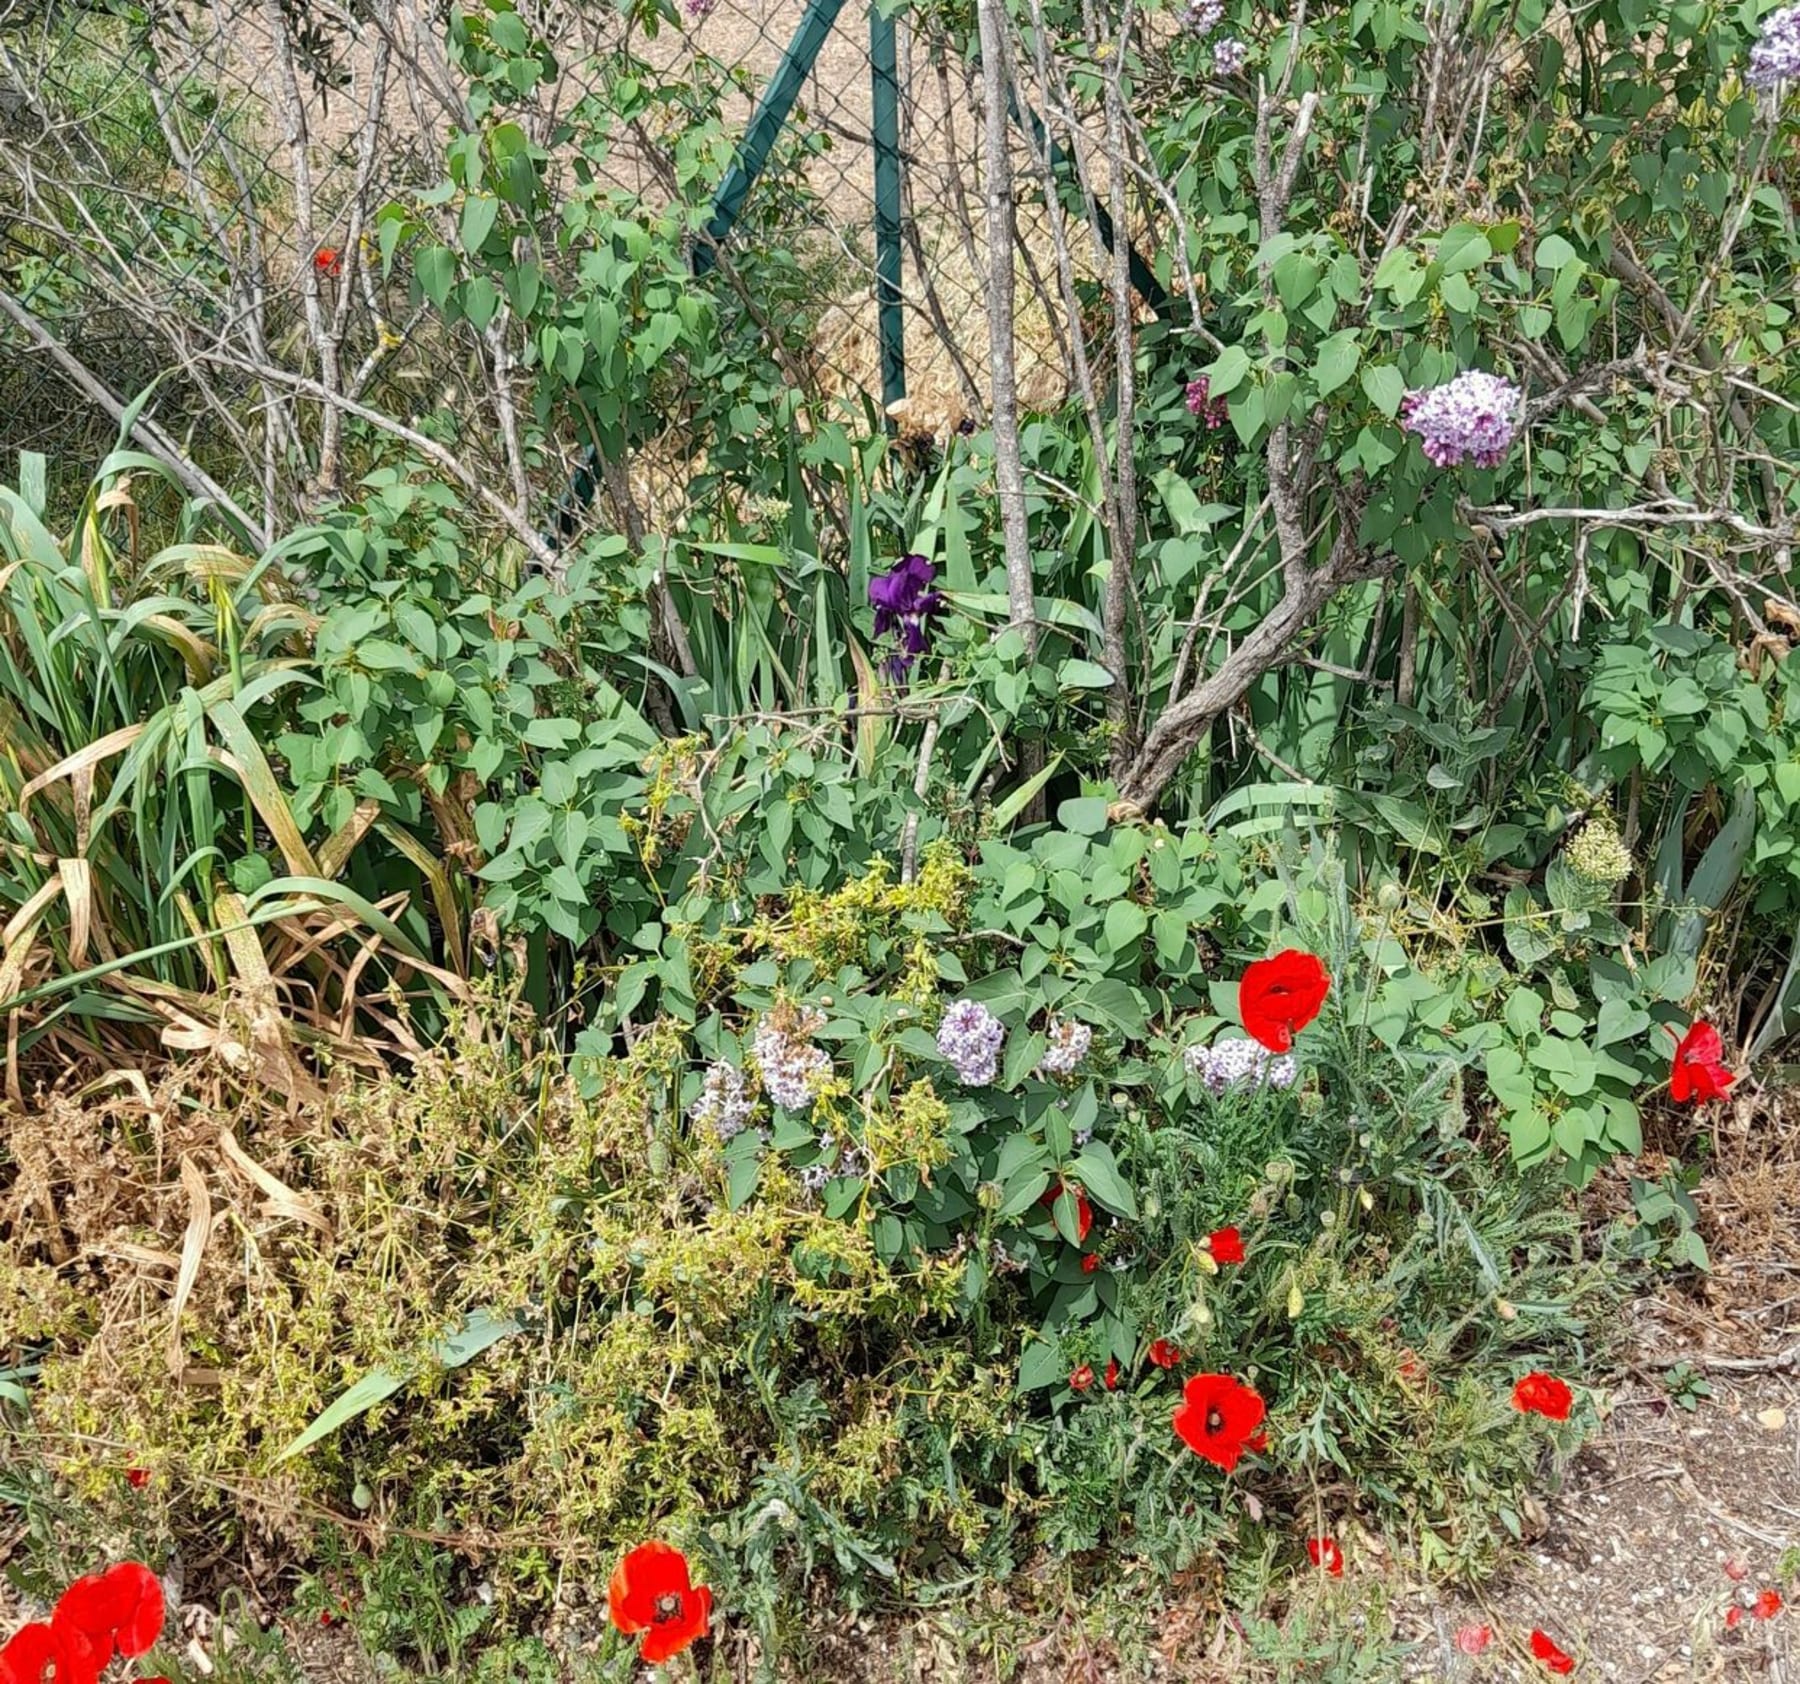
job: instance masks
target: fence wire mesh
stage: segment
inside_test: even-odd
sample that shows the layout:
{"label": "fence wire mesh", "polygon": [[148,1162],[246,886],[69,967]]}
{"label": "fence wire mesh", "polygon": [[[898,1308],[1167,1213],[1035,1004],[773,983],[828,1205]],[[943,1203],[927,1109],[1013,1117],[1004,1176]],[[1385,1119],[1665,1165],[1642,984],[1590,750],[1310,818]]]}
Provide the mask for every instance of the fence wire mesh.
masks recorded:
{"label": "fence wire mesh", "polygon": [[[271,535],[318,490],[336,490],[335,424],[312,415],[321,388],[429,431],[433,407],[462,407],[516,431],[520,367],[502,329],[451,355],[419,338],[425,318],[403,263],[384,276],[372,239],[382,205],[418,202],[444,174],[446,142],[469,124],[468,89],[445,46],[444,19],[426,0],[381,0],[345,7],[294,0],[206,0],[138,6],[0,0],[0,448],[91,464],[131,398],[159,376],[156,423],[201,481],[257,484],[253,528]],[[858,0],[834,15],[763,171],[718,247],[725,275],[747,242],[785,239],[807,259],[810,341],[793,379],[872,416],[894,393],[895,369],[884,382],[877,282],[875,82],[870,43],[880,15]],[[904,428],[935,433],[986,411],[989,359],[978,64],[951,31],[904,12],[894,24],[904,402],[890,411]],[[553,50],[556,70],[534,93],[528,116],[535,140],[548,145],[584,99],[616,99],[624,76],[649,76],[692,93],[686,114],[716,101],[715,166],[738,147],[818,0],[687,0],[679,19],[584,7],[547,8],[529,19]],[[1070,384],[1070,287],[1055,272],[1048,210],[1025,131],[1016,132],[1015,338],[1020,402],[1028,410],[1058,403]],[[633,123],[606,155],[607,181],[654,206],[694,193],[695,163],[677,100]]]}

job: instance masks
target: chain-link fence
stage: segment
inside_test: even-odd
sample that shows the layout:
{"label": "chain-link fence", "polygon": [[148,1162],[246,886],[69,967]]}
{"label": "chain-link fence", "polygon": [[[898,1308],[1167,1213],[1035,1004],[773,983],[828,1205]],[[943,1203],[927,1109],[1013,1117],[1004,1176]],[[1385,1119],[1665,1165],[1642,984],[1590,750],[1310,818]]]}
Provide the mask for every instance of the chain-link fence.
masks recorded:
{"label": "chain-link fence", "polygon": [[[264,538],[338,484],[341,428],[369,410],[429,433],[423,419],[441,401],[492,419],[521,510],[526,505],[517,357],[503,324],[447,352],[409,287],[405,264],[386,277],[372,245],[380,209],[391,201],[418,205],[445,173],[445,143],[471,123],[468,85],[446,49],[443,21],[428,0],[373,0],[350,7],[290,0],[207,0],[139,6],[0,0],[0,347],[0,451],[41,450],[57,462],[92,463],[131,398],[161,376],[149,439],[180,459],[191,488],[225,500]],[[965,40],[911,12],[888,19],[868,0],[688,0],[679,24],[614,9],[556,8],[528,19],[553,51],[556,72],[534,91],[526,114],[535,141],[550,146],[582,99],[632,73],[714,98],[719,147],[732,149],[711,227],[721,268],[749,241],[783,236],[809,254],[811,353],[799,374],[819,398],[884,409],[907,429],[937,432],[987,410],[989,261],[981,151],[979,62]],[[1067,198],[1088,191],[1064,155],[1065,205],[1050,209],[1043,120],[1013,97],[1017,239],[1012,329],[1022,407],[1051,407],[1069,390],[1078,288],[1105,265],[1066,229]],[[666,121],[635,120],[605,156],[609,180],[655,204],[692,191],[691,104],[669,103]],[[695,260],[708,268],[716,248],[703,236]]]}

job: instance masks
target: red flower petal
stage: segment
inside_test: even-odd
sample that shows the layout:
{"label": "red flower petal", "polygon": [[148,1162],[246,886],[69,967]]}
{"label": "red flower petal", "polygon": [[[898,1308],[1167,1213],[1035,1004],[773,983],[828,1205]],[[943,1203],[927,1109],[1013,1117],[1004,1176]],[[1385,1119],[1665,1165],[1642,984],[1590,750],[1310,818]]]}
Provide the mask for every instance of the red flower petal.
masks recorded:
{"label": "red flower petal", "polygon": [[35,1622],[22,1627],[0,1649],[0,1684],[60,1684],[96,1684],[104,1664],[92,1646],[77,1636],[72,1644],[70,1634],[57,1632],[51,1625]]}
{"label": "red flower petal", "polygon": [[71,1634],[90,1645],[98,1657],[98,1670],[103,1670],[116,1651],[130,1658],[146,1653],[162,1633],[165,1615],[164,1593],[158,1577],[141,1563],[123,1562],[98,1575],[87,1575],[73,1582],[60,1599],[52,1618],[52,1627],[72,1646]]}
{"label": "red flower petal", "polygon": [[1671,1097],[1678,1103],[1701,1103],[1723,1097],[1736,1078],[1724,1068],[1722,1039],[1717,1029],[1704,1021],[1695,1021],[1674,1048],[1670,1082]]}
{"label": "red flower petal", "polygon": [[1769,1620],[1782,1611],[1783,1601],[1779,1592],[1771,1588],[1759,1593],[1751,1610],[1752,1616],[1758,1620]]}
{"label": "red flower petal", "polygon": [[146,1487],[150,1482],[151,1475],[147,1470],[135,1467],[130,1467],[125,1470],[124,1477],[131,1488],[140,1490]]}
{"label": "red flower petal", "polygon": [[1484,1624],[1468,1624],[1459,1628],[1455,1635],[1455,1642],[1459,1651],[1467,1655],[1478,1656],[1490,1646],[1493,1638],[1492,1628]]}
{"label": "red flower petal", "polygon": [[1513,1393],[1513,1407],[1522,1413],[1537,1413],[1558,1422],[1569,1420],[1573,1399],[1571,1390],[1562,1380],[1541,1371],[1534,1371],[1521,1378],[1515,1385]]}
{"label": "red flower petal", "polygon": [[1725,1576],[1734,1582],[1741,1582],[1748,1577],[1750,1570],[1750,1563],[1741,1556],[1734,1556],[1726,1559],[1721,1565],[1721,1569]]}
{"label": "red flower petal", "polygon": [[1185,1384],[1183,1401],[1174,1411],[1172,1422],[1176,1434],[1198,1455],[1229,1473],[1236,1467],[1246,1449],[1257,1448],[1253,1441],[1266,1416],[1266,1404],[1256,1392],[1230,1376],[1219,1374],[1194,1375]]}
{"label": "red flower petal", "polygon": [[1248,1033],[1271,1052],[1286,1053],[1291,1049],[1293,1035],[1316,1018],[1329,990],[1329,975],[1317,957],[1293,948],[1248,965],[1238,987],[1239,1017]]}
{"label": "red flower petal", "polygon": [[1062,1192],[1067,1191],[1073,1194],[1076,1207],[1076,1226],[1078,1242],[1085,1243],[1092,1226],[1092,1208],[1083,1189],[1067,1182],[1046,1190],[1039,1202],[1047,1207],[1053,1207]]}
{"label": "red flower petal", "polygon": [[1166,1339],[1158,1338],[1148,1348],[1147,1357],[1152,1364],[1166,1370],[1171,1369],[1178,1365],[1181,1359],[1181,1352]]}
{"label": "red flower petal", "polygon": [[689,1567],[684,1554],[664,1542],[654,1540],[635,1547],[623,1559],[609,1581],[608,1598],[609,1614],[616,1628],[628,1635],[651,1630],[657,1622],[659,1609],[667,1606],[670,1599],[687,1595],[691,1587]]}
{"label": "red flower petal", "polygon": [[1724,1618],[1724,1623],[1727,1629],[1735,1629],[1741,1622],[1744,1612],[1742,1606],[1734,1605],[1727,1609]]}
{"label": "red flower petal", "polygon": [[1344,1565],[1341,1549],[1333,1538],[1321,1536],[1306,1540],[1306,1548],[1309,1559],[1315,1568],[1320,1568],[1333,1577],[1343,1577]]}
{"label": "red flower petal", "polygon": [[1240,1232],[1235,1226],[1229,1226],[1214,1231],[1209,1237],[1207,1246],[1216,1263],[1223,1265],[1240,1264],[1245,1261],[1245,1251]]}
{"label": "red flower petal", "polygon": [[1101,1265],[1101,1260],[1096,1253],[1088,1253],[1083,1256],[1081,1263],[1082,1272],[1089,1274],[1097,1272]]}
{"label": "red flower petal", "polygon": [[679,1654],[698,1638],[708,1635],[712,1595],[708,1587],[703,1586],[675,1593],[666,1612],[661,1612],[640,1645],[640,1659],[647,1664],[657,1664]]}
{"label": "red flower petal", "polygon": [[1120,1377],[1120,1366],[1116,1358],[1110,1360],[1105,1371],[1104,1382],[1106,1389],[1110,1391],[1117,1388]]}
{"label": "red flower petal", "polygon": [[1572,1673],[1575,1665],[1574,1659],[1566,1653],[1543,1631],[1535,1628],[1530,1633],[1529,1641],[1532,1654],[1553,1674],[1564,1675]]}
{"label": "red flower petal", "polygon": [[1068,1384],[1073,1391],[1083,1392],[1093,1385],[1094,1377],[1092,1366],[1083,1363],[1075,1369],[1069,1377]]}

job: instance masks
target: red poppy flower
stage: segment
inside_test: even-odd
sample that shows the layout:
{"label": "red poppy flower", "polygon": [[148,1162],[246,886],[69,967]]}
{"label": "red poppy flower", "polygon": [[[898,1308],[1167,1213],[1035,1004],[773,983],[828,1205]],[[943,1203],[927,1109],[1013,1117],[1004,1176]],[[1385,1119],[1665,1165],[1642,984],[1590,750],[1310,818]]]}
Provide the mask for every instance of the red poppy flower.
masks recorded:
{"label": "red poppy flower", "polygon": [[1294,1033],[1315,1019],[1329,991],[1329,975],[1317,957],[1293,948],[1248,965],[1238,987],[1239,1016],[1249,1034],[1272,1053],[1290,1052]]}
{"label": "red poppy flower", "polygon": [[1307,1539],[1306,1548],[1309,1559],[1315,1568],[1320,1568],[1333,1577],[1343,1577],[1344,1565],[1341,1549],[1335,1540],[1329,1537],[1316,1537]]}
{"label": "red poppy flower", "polygon": [[170,1684],[170,1680],[165,1675],[157,1675],[150,1677],[137,1679],[134,1684]]}
{"label": "red poppy flower", "polygon": [[712,1597],[709,1587],[692,1587],[687,1559],[681,1552],[658,1540],[635,1547],[625,1556],[610,1580],[608,1595],[609,1614],[615,1627],[626,1634],[644,1633],[639,1658],[653,1665],[673,1657],[708,1632]]}
{"label": "red poppy flower", "polygon": [[1246,1441],[1245,1448],[1251,1452],[1259,1454],[1265,1451],[1268,1445],[1268,1433],[1266,1427],[1259,1429],[1253,1436]]}
{"label": "red poppy flower", "polygon": [[1724,1068],[1722,1041],[1718,1029],[1702,1021],[1696,1021],[1675,1046],[1670,1081],[1671,1097],[1678,1103],[1701,1103],[1722,1097],[1736,1078]]}
{"label": "red poppy flower", "polygon": [[1245,1260],[1245,1252],[1240,1232],[1234,1225],[1215,1230],[1209,1237],[1207,1244],[1213,1258],[1219,1265],[1240,1264]]}
{"label": "red poppy flower", "polygon": [[1116,1358],[1110,1360],[1104,1374],[1104,1383],[1107,1390],[1111,1391],[1117,1388],[1120,1377],[1120,1366]]}
{"label": "red poppy flower", "polygon": [[76,1580],[61,1596],[51,1623],[58,1634],[73,1633],[86,1640],[99,1656],[102,1670],[116,1651],[131,1659],[147,1652],[161,1635],[165,1617],[164,1593],[159,1578],[141,1563],[123,1562],[100,1574],[88,1575]]}
{"label": "red poppy flower", "polygon": [[1094,1375],[1092,1367],[1087,1364],[1082,1364],[1072,1371],[1068,1381],[1070,1388],[1076,1392],[1084,1392],[1093,1385]]}
{"label": "red poppy flower", "polygon": [[1561,1380],[1544,1372],[1534,1371],[1521,1378],[1516,1384],[1513,1393],[1513,1407],[1523,1413],[1537,1413],[1557,1422],[1568,1421],[1572,1404],[1572,1390]]}
{"label": "red poppy flower", "polygon": [[1742,1606],[1734,1605],[1727,1609],[1724,1618],[1724,1623],[1727,1629],[1735,1629],[1741,1622],[1744,1612]]}
{"label": "red poppy flower", "polygon": [[335,248],[323,247],[316,252],[313,261],[316,273],[323,277],[334,278],[340,275],[342,270],[342,253]]}
{"label": "red poppy flower", "polygon": [[1552,1673],[1558,1675],[1567,1675],[1573,1672],[1575,1664],[1574,1659],[1566,1653],[1542,1630],[1534,1628],[1530,1633],[1529,1642],[1532,1654]]}
{"label": "red poppy flower", "polygon": [[1101,1260],[1096,1253],[1088,1253],[1083,1256],[1081,1263],[1081,1269],[1083,1273],[1090,1274],[1098,1271],[1101,1265]]}
{"label": "red poppy flower", "polygon": [[1758,1620],[1767,1620],[1772,1618],[1782,1610],[1783,1600],[1779,1592],[1771,1588],[1760,1592],[1751,1609],[1752,1616]]}
{"label": "red poppy flower", "polygon": [[58,1632],[50,1625],[36,1621],[21,1628],[0,1648],[0,1684],[91,1684],[96,1684],[104,1664],[93,1647],[75,1635]]}
{"label": "red poppy flower", "polygon": [[1459,1628],[1455,1636],[1456,1645],[1459,1651],[1470,1656],[1479,1656],[1490,1646],[1493,1638],[1492,1628],[1483,1624],[1469,1624]]}
{"label": "red poppy flower", "polygon": [[1154,1365],[1166,1370],[1171,1369],[1178,1365],[1181,1359],[1181,1352],[1166,1339],[1158,1338],[1152,1342],[1147,1351],[1148,1360]]}
{"label": "red poppy flower", "polygon": [[125,1470],[124,1476],[128,1485],[135,1490],[144,1489],[150,1482],[151,1475],[146,1469],[131,1467]]}
{"label": "red poppy flower", "polygon": [[1074,1195],[1076,1209],[1076,1226],[1078,1242],[1085,1242],[1092,1227],[1092,1209],[1084,1191],[1078,1186],[1072,1186],[1066,1183],[1046,1190],[1040,1201],[1045,1207],[1053,1207],[1061,1192],[1068,1191]]}
{"label": "red poppy flower", "polygon": [[1172,1414],[1175,1433],[1198,1455],[1229,1473],[1234,1470],[1246,1449],[1256,1448],[1252,1441],[1267,1414],[1264,1402],[1254,1390],[1225,1374],[1199,1374],[1186,1381],[1183,1401]]}

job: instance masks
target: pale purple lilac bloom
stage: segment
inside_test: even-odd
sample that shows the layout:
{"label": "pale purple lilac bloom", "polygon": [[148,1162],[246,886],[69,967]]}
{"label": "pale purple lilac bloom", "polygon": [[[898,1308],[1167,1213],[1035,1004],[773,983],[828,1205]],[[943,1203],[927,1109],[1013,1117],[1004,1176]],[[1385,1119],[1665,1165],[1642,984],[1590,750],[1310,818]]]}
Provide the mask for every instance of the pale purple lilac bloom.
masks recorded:
{"label": "pale purple lilac bloom", "polygon": [[1261,1086],[1282,1090],[1292,1086],[1298,1075],[1298,1064],[1291,1055],[1272,1055],[1258,1043],[1241,1037],[1230,1037],[1211,1046],[1195,1045],[1184,1050],[1183,1061],[1189,1073],[1200,1077],[1210,1092],[1220,1094],[1240,1085]]}
{"label": "pale purple lilac bloom", "polygon": [[902,644],[885,662],[891,676],[900,680],[927,646],[931,619],[942,613],[943,595],[931,588],[937,575],[934,566],[921,554],[907,554],[891,571],[871,577],[868,587],[869,600],[875,609],[874,631],[877,638],[898,634]]}
{"label": "pale purple lilac bloom", "polygon": [[1503,377],[1471,369],[1440,386],[1406,393],[1400,406],[1402,428],[1419,435],[1425,456],[1439,467],[1456,467],[1466,457],[1481,467],[1497,466],[1518,434],[1523,395],[1520,389]]}
{"label": "pale purple lilac bloom", "polygon": [[1224,76],[1234,75],[1243,69],[1249,58],[1249,47],[1242,41],[1234,37],[1227,37],[1214,44],[1213,54],[1215,75]]}
{"label": "pale purple lilac bloom", "polygon": [[985,1086],[996,1080],[999,1053],[1006,1036],[1005,1025],[979,1001],[964,999],[956,1002],[947,1010],[937,1032],[936,1041],[939,1052],[953,1065],[961,1081],[967,1086]]}
{"label": "pale purple lilac bloom", "polygon": [[1222,19],[1224,8],[1223,0],[1191,0],[1179,19],[1184,29],[1196,35],[1203,36],[1209,33]]}
{"label": "pale purple lilac bloom", "polygon": [[792,1113],[809,1109],[814,1096],[815,1077],[829,1068],[829,1056],[821,1049],[765,1020],[757,1029],[753,1042],[753,1050],[764,1088],[777,1105]]}
{"label": "pale purple lilac bloom", "polygon": [[755,1108],[755,1096],[743,1071],[728,1062],[718,1060],[708,1068],[702,1090],[688,1111],[689,1126],[709,1128],[722,1143],[742,1132]]}
{"label": "pale purple lilac bloom", "polygon": [[1800,78],[1800,5],[1784,7],[1761,20],[1759,39],[1751,47],[1745,78],[1752,86],[1769,90],[1781,83]]}
{"label": "pale purple lilac bloom", "polygon": [[1092,1042],[1092,1029],[1088,1026],[1074,1021],[1057,1018],[1052,1020],[1047,1033],[1048,1046],[1040,1061],[1040,1070],[1054,1076],[1066,1076],[1072,1074],[1086,1057]]}

